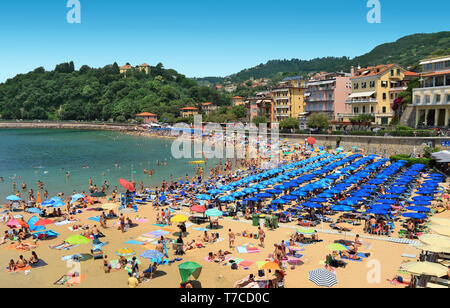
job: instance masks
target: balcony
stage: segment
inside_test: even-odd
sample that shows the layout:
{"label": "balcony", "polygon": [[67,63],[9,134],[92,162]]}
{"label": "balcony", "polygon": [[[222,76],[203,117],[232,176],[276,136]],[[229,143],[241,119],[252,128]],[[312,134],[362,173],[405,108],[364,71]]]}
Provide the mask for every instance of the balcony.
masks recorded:
{"label": "balcony", "polygon": [[376,103],[379,101],[375,98],[359,98],[357,99],[350,99],[346,100],[347,105],[348,104],[365,103]]}

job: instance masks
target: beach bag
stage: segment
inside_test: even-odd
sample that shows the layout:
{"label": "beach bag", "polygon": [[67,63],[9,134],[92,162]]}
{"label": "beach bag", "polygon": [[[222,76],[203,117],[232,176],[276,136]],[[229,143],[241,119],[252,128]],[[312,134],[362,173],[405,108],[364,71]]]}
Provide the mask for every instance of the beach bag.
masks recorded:
{"label": "beach bag", "polygon": [[237,263],[233,263],[231,266],[232,271],[233,270],[237,270],[238,268],[238,267]]}

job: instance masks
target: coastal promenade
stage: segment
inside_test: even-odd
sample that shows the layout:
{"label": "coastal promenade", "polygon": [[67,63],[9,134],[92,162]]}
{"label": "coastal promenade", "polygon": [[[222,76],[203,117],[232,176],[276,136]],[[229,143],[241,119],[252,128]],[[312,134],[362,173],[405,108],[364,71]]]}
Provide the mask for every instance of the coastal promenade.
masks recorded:
{"label": "coastal promenade", "polygon": [[[393,155],[400,154],[423,153],[423,149],[428,146],[435,147],[439,147],[444,150],[448,148],[441,145],[442,141],[450,141],[450,137],[404,137],[382,136],[329,135],[315,134],[280,134],[281,139],[287,139],[296,142],[303,142],[309,137],[316,138],[316,146],[330,147],[334,148],[341,146],[349,149],[356,147],[364,150],[366,154],[374,154],[386,157]],[[50,129],[72,129],[101,130],[131,132],[136,131],[136,125],[113,123],[103,123],[73,122],[69,121],[65,122],[19,122],[5,121],[0,123],[0,129],[27,128]]]}

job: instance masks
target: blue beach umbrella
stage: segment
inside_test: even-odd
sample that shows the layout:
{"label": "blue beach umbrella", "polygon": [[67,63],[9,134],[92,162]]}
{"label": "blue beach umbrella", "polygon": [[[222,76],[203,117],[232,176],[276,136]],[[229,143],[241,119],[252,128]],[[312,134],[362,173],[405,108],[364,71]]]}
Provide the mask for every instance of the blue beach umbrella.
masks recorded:
{"label": "blue beach umbrella", "polygon": [[29,213],[33,213],[41,215],[43,213],[40,209],[36,208],[31,208],[27,209],[28,214]]}
{"label": "blue beach umbrella", "polygon": [[328,200],[324,198],[313,198],[308,201],[313,202],[320,203],[324,203],[328,202]]}
{"label": "blue beach umbrella", "polygon": [[237,198],[245,196],[246,194],[241,191],[236,191],[238,192],[234,192],[231,194],[229,195],[235,198]]}
{"label": "blue beach umbrella", "polygon": [[297,196],[289,195],[284,195],[286,196],[282,196],[281,199],[288,200],[295,200],[299,198]]}
{"label": "blue beach umbrella", "polygon": [[430,209],[426,207],[422,206],[411,206],[407,207],[407,210],[418,212],[426,212],[426,213],[430,212]]}
{"label": "blue beach umbrella", "polygon": [[351,207],[346,205],[335,205],[337,206],[333,206],[332,205],[331,210],[335,211],[339,211],[344,212],[352,211],[355,210]]}
{"label": "blue beach umbrella", "polygon": [[6,200],[11,201],[17,201],[22,200],[21,198],[15,195],[11,195],[7,197]]}
{"label": "blue beach umbrella", "polygon": [[257,190],[252,188],[245,188],[241,191],[247,194],[252,194],[257,192]]}
{"label": "blue beach umbrella", "polygon": [[232,186],[228,186],[227,185],[223,186],[217,188],[223,191],[228,191],[233,190],[233,187]]}
{"label": "blue beach umbrella", "polygon": [[431,202],[429,201],[412,201],[408,203],[420,206],[427,206],[431,205]]}
{"label": "blue beach umbrella", "polygon": [[322,205],[315,203],[310,202],[306,202],[300,205],[307,208],[321,208],[322,206]]}
{"label": "blue beach umbrella", "polygon": [[417,197],[413,197],[412,200],[415,201],[432,201],[434,198],[430,196],[415,196]]}
{"label": "blue beach umbrella", "polygon": [[427,217],[425,214],[419,213],[410,212],[402,214],[403,217],[413,218],[416,219],[423,219]]}
{"label": "blue beach umbrella", "polygon": [[221,202],[231,202],[235,201],[235,198],[231,196],[222,196],[224,197],[220,197],[219,200]]}
{"label": "blue beach umbrella", "polygon": [[259,189],[265,189],[266,187],[266,185],[258,184],[254,185],[250,188]]}
{"label": "blue beach umbrella", "polygon": [[288,201],[281,199],[278,199],[274,200],[270,203],[273,204],[284,204],[288,203]]}
{"label": "blue beach umbrella", "polygon": [[201,200],[211,200],[212,198],[211,196],[204,194],[199,194],[201,195],[197,195],[196,198],[196,199]]}
{"label": "blue beach umbrella", "polygon": [[85,197],[85,196],[81,194],[76,194],[71,197],[72,199],[73,200],[77,200],[86,198]]}
{"label": "blue beach umbrella", "polygon": [[259,198],[255,197],[250,197],[252,198],[247,198],[242,201],[248,202],[250,201],[252,202],[256,202],[260,200]]}
{"label": "blue beach umbrella", "polygon": [[56,208],[62,207],[66,205],[65,203],[61,201],[58,201],[54,203],[51,205],[51,207]]}
{"label": "blue beach umbrella", "polygon": [[256,197],[263,199],[268,198],[274,197],[270,194],[268,193],[259,193],[261,194],[256,194]]}
{"label": "blue beach umbrella", "polygon": [[210,209],[205,212],[206,217],[207,216],[212,217],[218,217],[223,215],[223,212],[217,209]]}
{"label": "blue beach umbrella", "polygon": [[396,201],[395,200],[387,199],[381,199],[376,202],[378,202],[384,204],[388,204],[392,205],[396,203]]}
{"label": "blue beach umbrella", "polygon": [[223,193],[223,191],[218,189],[212,189],[206,192],[211,195],[215,195]]}
{"label": "blue beach umbrella", "polygon": [[371,209],[365,212],[367,213],[377,215],[384,215],[388,214],[388,211],[382,209],[374,208],[376,209]]}
{"label": "blue beach umbrella", "polygon": [[265,191],[266,193],[275,194],[281,194],[282,192],[282,190],[272,189]]}

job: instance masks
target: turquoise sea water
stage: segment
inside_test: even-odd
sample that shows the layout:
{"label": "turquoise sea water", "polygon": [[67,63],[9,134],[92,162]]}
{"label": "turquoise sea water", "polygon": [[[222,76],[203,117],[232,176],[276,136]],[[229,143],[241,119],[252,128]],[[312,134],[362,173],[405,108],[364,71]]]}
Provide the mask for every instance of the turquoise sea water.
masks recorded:
{"label": "turquoise sea water", "polygon": [[[173,174],[173,179],[195,174],[195,165],[189,165],[188,162],[196,159],[174,159],[171,154],[171,140],[139,137],[108,131],[62,130],[50,129],[0,129],[0,177],[4,177],[4,182],[0,182],[0,203],[4,201],[6,196],[13,192],[12,185],[15,180],[19,191],[24,180],[27,185],[27,189],[32,188],[37,192],[37,180],[43,181],[51,197],[60,191],[70,195],[73,190],[79,192],[88,191],[90,176],[99,189],[106,179],[110,184],[111,189],[115,186],[121,188],[118,182],[119,178],[134,180],[138,183],[142,180],[145,186],[159,186],[164,178],[168,182]],[[156,171],[152,178],[143,173],[144,169]],[[167,166],[156,166],[158,161],[167,161]],[[215,162],[211,159],[208,163],[208,169]],[[70,177],[66,178],[66,172],[70,172]]]}

